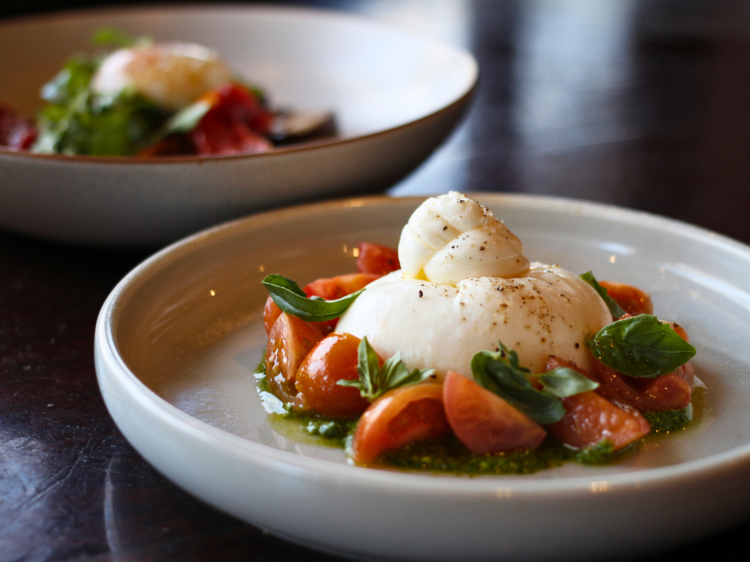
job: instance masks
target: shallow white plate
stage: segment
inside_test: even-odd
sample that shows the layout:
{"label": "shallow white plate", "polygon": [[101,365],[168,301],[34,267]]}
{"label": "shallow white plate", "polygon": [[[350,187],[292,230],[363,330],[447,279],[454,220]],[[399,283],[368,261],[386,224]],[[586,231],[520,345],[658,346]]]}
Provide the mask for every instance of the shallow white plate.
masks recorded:
{"label": "shallow white plate", "polygon": [[76,51],[91,50],[90,37],[101,26],[113,26],[135,35],[150,35],[161,41],[192,41],[217,49],[241,76],[264,87],[273,106],[334,112],[341,134],[337,139],[295,145],[269,154],[224,157],[104,158],[35,155],[0,149],[0,226],[40,236],[103,245],[150,245],[166,243],[211,225],[261,209],[302,200],[384,190],[418,166],[454,128],[467,105],[477,79],[477,66],[472,56],[459,49],[417,37],[356,17],[327,11],[297,8],[225,6],[176,7],[84,11],[0,23],[0,98],[30,116],[40,107],[39,90]]}
{"label": "shallow white plate", "polygon": [[699,353],[694,361],[698,375],[706,382],[712,415],[705,412],[696,427],[678,436],[650,441],[644,450],[613,466],[595,467],[573,464],[523,477],[469,477],[387,472],[346,465],[343,451],[292,438],[269,423],[256,392],[253,373],[266,343],[261,314],[266,295],[259,282],[269,272],[278,272],[305,283],[315,278],[354,271],[353,247],[365,239],[395,246],[402,226],[420,201],[416,199],[358,199],[300,207],[255,216],[201,233],[165,249],[139,266],[118,285],[101,310],[96,331],[96,366],[102,393],[114,420],[135,448],[162,473],[191,493],[213,505],[272,532],[310,546],[358,557],[406,560],[576,560],[624,557],[653,552],[714,533],[750,513],[750,300],[750,248],[707,231],[665,219],[606,206],[556,199],[482,194],[477,197],[495,211],[524,242],[527,256],[582,272],[592,269],[600,279],[620,280],[650,290],[658,315],[686,326]]}

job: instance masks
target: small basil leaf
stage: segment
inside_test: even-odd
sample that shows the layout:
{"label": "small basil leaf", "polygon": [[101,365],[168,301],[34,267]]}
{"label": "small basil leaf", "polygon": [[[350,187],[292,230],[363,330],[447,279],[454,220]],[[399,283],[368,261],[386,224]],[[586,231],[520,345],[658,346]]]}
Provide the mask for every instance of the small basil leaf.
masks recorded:
{"label": "small basil leaf", "polygon": [[539,424],[549,424],[560,420],[565,414],[565,409],[559,399],[534,389],[526,377],[528,370],[519,366],[517,354],[513,351],[507,349],[502,343],[498,341],[498,352],[480,351],[473,356],[471,363],[471,370],[475,380],[482,386],[504,399],[514,407],[527,415]]}
{"label": "small basil leaf", "polygon": [[538,375],[537,378],[542,385],[544,393],[558,398],[562,398],[578,394],[596,389],[600,385],[573,369],[565,367],[559,367]]}
{"label": "small basil leaf", "polygon": [[597,292],[606,303],[614,319],[616,320],[620,318],[626,313],[609,295],[606,289],[599,284],[591,271],[580,275],[579,277],[597,291]]}
{"label": "small basil leaf", "polygon": [[401,359],[399,353],[388,359],[381,368],[379,364],[378,356],[365,337],[361,341],[358,348],[358,364],[359,380],[337,380],[337,385],[357,388],[365,399],[372,401],[392,389],[422,382],[427,379],[434,376],[434,369],[414,369],[411,373]]}
{"label": "small basil leaf", "polygon": [[596,358],[604,364],[623,374],[635,377],[651,378],[671,372],[691,359],[696,353],[695,348],[685,341],[667,324],[661,322],[653,315],[643,314],[629,318],[616,321],[604,327],[586,343]]}
{"label": "small basil leaf", "polygon": [[309,322],[326,321],[340,317],[343,313],[359,296],[365,289],[356,292],[337,300],[328,301],[320,299],[307,298],[305,293],[296,282],[277,274],[270,274],[262,282],[271,295],[274,302],[283,312]]}

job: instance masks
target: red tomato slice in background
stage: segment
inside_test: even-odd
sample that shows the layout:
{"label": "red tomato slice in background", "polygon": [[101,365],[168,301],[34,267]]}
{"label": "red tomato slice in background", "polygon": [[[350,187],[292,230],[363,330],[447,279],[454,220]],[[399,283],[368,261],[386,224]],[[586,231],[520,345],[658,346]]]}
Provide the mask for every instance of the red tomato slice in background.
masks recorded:
{"label": "red tomato slice in background", "polygon": [[385,275],[401,268],[397,250],[378,244],[367,242],[363,242],[358,245],[359,254],[356,263],[357,270],[362,273]]}
{"label": "red tomato slice in background", "polygon": [[358,366],[358,347],[361,340],[351,334],[333,333],[320,340],[303,361],[297,372],[295,386],[297,393],[295,404],[301,409],[314,411],[322,415],[338,417],[358,416],[369,406],[369,402],[362,397],[358,389],[337,385],[338,380],[355,380],[359,379]]}
{"label": "red tomato slice in background", "polygon": [[473,452],[478,454],[493,453],[525,448],[537,448],[547,435],[543,427],[509,404],[504,399],[458,373],[449,371],[443,384],[443,397],[446,415],[453,432],[463,444]]}
{"label": "red tomato slice in background", "polygon": [[352,444],[352,459],[356,462],[362,464],[371,462],[386,451],[400,448],[416,441],[440,437],[450,430],[443,406],[443,392],[442,385],[430,383],[420,383],[391,390],[373,402],[363,414],[356,428]]}
{"label": "red tomato slice in background", "polygon": [[[583,448],[597,443],[604,439],[611,440],[616,451],[650,433],[650,426],[646,419],[635,409],[630,408],[626,410],[617,406],[595,392],[590,391],[561,399],[567,413],[560,421],[546,426],[547,431],[560,442],[575,448]],[[548,360],[546,367],[547,371],[560,367],[571,368],[590,378],[588,374],[570,362],[551,356]]]}
{"label": "red tomato slice in background", "polygon": [[653,306],[649,295],[643,291],[631,285],[617,282],[607,281],[600,281],[600,285],[606,289],[609,296],[624,310],[633,316],[641,314],[653,314]]}
{"label": "red tomato slice in background", "polygon": [[33,120],[22,116],[5,104],[0,103],[0,146],[6,147],[18,150],[25,150],[30,149],[37,137],[37,130]]}
{"label": "red tomato slice in background", "polygon": [[266,352],[266,368],[267,382],[272,393],[285,402],[290,402],[294,400],[296,393],[294,386],[296,375],[300,365],[311,350],[323,338],[323,334],[312,325],[298,318],[282,313],[275,322],[268,337]]}
{"label": "red tomato slice in background", "polygon": [[267,152],[273,149],[273,145],[265,136],[268,132],[272,117],[262,106],[256,97],[247,89],[236,84],[230,84],[205,95],[202,100],[210,103],[211,107],[191,132],[190,136],[199,154],[204,155],[219,155],[250,154]]}

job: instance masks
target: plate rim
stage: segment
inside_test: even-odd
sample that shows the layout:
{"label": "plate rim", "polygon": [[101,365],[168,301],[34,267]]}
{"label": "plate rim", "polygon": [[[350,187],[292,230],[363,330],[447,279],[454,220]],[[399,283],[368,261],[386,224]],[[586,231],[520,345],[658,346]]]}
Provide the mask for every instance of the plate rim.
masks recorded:
{"label": "plate rim", "polygon": [[195,13],[220,10],[227,11],[279,14],[306,14],[315,17],[352,21],[358,24],[387,30],[451,52],[467,66],[469,87],[449,104],[420,118],[411,120],[396,126],[362,135],[315,140],[282,147],[266,153],[205,156],[162,156],[158,157],[108,156],[49,154],[40,154],[0,147],[0,156],[63,162],[75,165],[100,164],[118,164],[150,166],[160,164],[200,164],[227,160],[266,159],[285,154],[313,151],[333,146],[342,146],[365,141],[384,135],[414,127],[447,113],[455,111],[457,107],[466,106],[477,90],[480,72],[477,60],[468,50],[453,44],[402,30],[394,25],[361,15],[333,9],[291,5],[278,6],[270,4],[243,5],[223,2],[215,4],[187,4],[84,8],[57,11],[43,14],[19,16],[0,21],[0,35],[5,29],[54,22],[58,20],[76,19],[106,15],[115,16],[154,12]]}
{"label": "plate rim", "polygon": [[[163,422],[173,426],[193,438],[215,440],[229,454],[255,464],[269,466],[280,472],[293,471],[342,479],[363,489],[379,490],[383,485],[415,494],[440,495],[447,498],[468,493],[496,494],[501,487],[526,500],[564,499],[592,492],[591,485],[605,478],[609,493],[617,495],[646,487],[672,487],[709,480],[747,470],[750,465],[750,444],[684,463],[617,474],[579,476],[544,480],[528,480],[522,476],[504,475],[468,476],[388,471],[336,463],[276,449],[227,432],[187,414],[154,393],[128,368],[118,351],[116,340],[116,322],[128,293],[159,268],[192,252],[196,245],[241,234],[243,230],[261,227],[266,223],[291,218],[300,213],[323,213],[348,207],[419,204],[426,197],[403,197],[371,196],[305,204],[252,215],[210,228],[171,244],[148,258],[128,273],[109,294],[98,316],[95,337],[95,350],[112,368],[115,377],[147,408]],[[539,206],[544,210],[584,216],[594,215],[629,224],[646,221],[663,229],[729,249],[750,261],[750,246],[709,230],[677,220],[611,205],[567,198],[532,195],[481,192],[466,195],[493,205],[526,208]],[[102,389],[102,371],[97,363],[97,376]]]}

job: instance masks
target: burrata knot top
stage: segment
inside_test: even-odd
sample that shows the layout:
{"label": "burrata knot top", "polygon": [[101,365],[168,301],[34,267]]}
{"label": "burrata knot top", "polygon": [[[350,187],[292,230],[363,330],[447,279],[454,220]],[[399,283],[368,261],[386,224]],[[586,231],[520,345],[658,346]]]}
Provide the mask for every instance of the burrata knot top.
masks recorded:
{"label": "burrata knot top", "polygon": [[489,209],[460,193],[453,191],[447,194],[426,200],[411,216],[401,235],[398,251],[404,277],[422,279],[438,283],[453,285],[466,278],[487,276],[504,278],[519,277],[530,270],[529,260],[524,256],[522,243]]}

